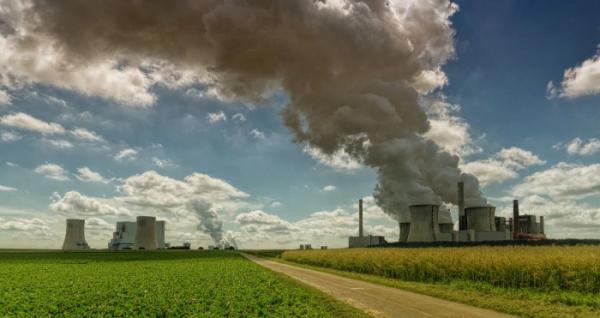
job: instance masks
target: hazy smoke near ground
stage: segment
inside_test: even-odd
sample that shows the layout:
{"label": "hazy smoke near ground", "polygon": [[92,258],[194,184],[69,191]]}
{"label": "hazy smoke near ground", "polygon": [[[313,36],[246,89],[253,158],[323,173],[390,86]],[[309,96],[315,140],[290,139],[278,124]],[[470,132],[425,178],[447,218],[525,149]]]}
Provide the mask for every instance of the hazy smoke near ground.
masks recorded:
{"label": "hazy smoke near ground", "polygon": [[[27,51],[51,42],[54,52],[67,60],[69,65],[57,65],[56,77],[82,66],[116,60],[121,69],[132,69],[177,80],[179,75],[192,70],[197,78],[219,96],[256,102],[264,99],[275,89],[283,88],[289,96],[290,102],[282,113],[283,120],[297,142],[306,143],[327,155],[343,149],[357,160],[377,170],[378,180],[374,195],[378,204],[396,219],[405,218],[408,204],[456,202],[456,184],[459,179],[465,180],[467,201],[473,204],[482,201],[477,181],[473,176],[463,174],[458,167],[458,158],[447,153],[434,143],[422,137],[429,129],[428,117],[419,105],[420,94],[446,84],[447,78],[440,68],[454,53],[453,30],[449,19],[458,7],[446,0],[379,1],[341,0],[280,0],[128,1],[34,0],[22,6],[23,18],[11,37],[12,45]],[[67,87],[72,84],[51,77],[55,73],[41,75],[24,66],[19,72],[8,70],[13,75]],[[81,90],[88,94],[102,94],[104,88]],[[143,95],[142,102],[151,102],[152,98]]]}

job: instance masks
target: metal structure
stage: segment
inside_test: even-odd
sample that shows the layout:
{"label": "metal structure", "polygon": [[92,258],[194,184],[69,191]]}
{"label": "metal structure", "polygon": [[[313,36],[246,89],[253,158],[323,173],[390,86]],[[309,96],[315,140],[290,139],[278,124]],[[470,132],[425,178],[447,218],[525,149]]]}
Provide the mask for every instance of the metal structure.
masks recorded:
{"label": "metal structure", "polygon": [[116,230],[113,234],[113,237],[109,243],[107,248],[116,250],[131,249],[133,248],[135,243],[136,229],[136,222],[117,222],[116,226]]}
{"label": "metal structure", "polygon": [[407,242],[436,242],[440,232],[438,220],[439,212],[439,205],[411,205],[409,207],[411,220],[410,225],[409,233],[407,238]]}
{"label": "metal structure", "polygon": [[138,216],[136,220],[136,231],[134,248],[142,250],[155,250],[158,248],[158,244],[156,234],[156,218],[149,216]]}
{"label": "metal structure", "polygon": [[64,250],[80,250],[89,249],[89,245],[87,243],[85,239],[85,220],[81,219],[66,219],[66,230],[65,237],[62,248]]}

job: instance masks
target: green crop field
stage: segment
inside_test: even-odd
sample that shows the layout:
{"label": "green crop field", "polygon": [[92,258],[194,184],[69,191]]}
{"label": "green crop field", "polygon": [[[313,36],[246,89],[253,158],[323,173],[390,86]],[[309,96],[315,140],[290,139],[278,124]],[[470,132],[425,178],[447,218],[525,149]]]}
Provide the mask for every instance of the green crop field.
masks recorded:
{"label": "green crop field", "polygon": [[354,278],[362,279],[453,300],[528,317],[600,317],[600,246],[505,246],[498,247],[424,248],[387,248],[293,251],[287,251],[282,254],[282,260],[316,267]]}
{"label": "green crop field", "polygon": [[74,317],[139,316],[152,317],[161,316],[178,317],[183,316],[206,317],[365,317],[361,313],[328,297],[321,293],[263,268],[245,259],[235,252],[203,251],[121,252],[65,252],[0,251],[0,317],[30,317],[67,316]]}

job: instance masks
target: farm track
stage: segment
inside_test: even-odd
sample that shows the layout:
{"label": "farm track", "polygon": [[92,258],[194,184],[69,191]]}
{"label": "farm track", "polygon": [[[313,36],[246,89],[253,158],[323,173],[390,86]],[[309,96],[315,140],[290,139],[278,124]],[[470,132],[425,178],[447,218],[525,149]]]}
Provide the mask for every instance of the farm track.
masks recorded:
{"label": "farm track", "polygon": [[241,254],[250,260],[269,269],[286,275],[322,291],[334,297],[366,312],[375,317],[401,317],[405,318],[422,317],[461,317],[468,318],[472,317],[491,318],[514,317],[514,316],[427,296],[389,287],[343,277],[331,274],[271,261],[261,258],[246,254]]}

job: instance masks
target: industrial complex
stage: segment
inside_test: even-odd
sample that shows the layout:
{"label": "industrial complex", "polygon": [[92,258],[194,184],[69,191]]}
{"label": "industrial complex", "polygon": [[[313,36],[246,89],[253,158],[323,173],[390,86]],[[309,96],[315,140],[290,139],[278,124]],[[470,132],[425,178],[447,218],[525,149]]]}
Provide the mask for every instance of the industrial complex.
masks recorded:
{"label": "industrial complex", "polygon": [[[505,217],[495,217],[495,207],[490,205],[465,207],[464,192],[464,182],[458,182],[458,230],[455,230],[449,210],[440,210],[439,205],[430,204],[424,205],[409,205],[410,222],[399,222],[399,243],[408,242],[478,242],[524,240],[542,240],[546,239],[544,231],[544,220],[542,215],[537,222],[535,215],[520,214],[517,200],[513,200],[513,217],[507,221]],[[359,225],[358,236],[349,236],[349,247],[358,247],[381,246],[387,244],[384,236],[363,235],[363,202],[359,199]]]}
{"label": "industrial complex", "polygon": [[[135,222],[117,222],[115,232],[113,232],[113,237],[108,244],[108,249],[119,250],[135,249],[138,250],[152,250],[169,248],[169,244],[165,242],[165,221],[156,221],[156,217],[146,216],[138,216]],[[79,250],[90,249],[85,239],[85,220],[81,219],[67,219],[65,238],[62,249],[65,250]]]}

